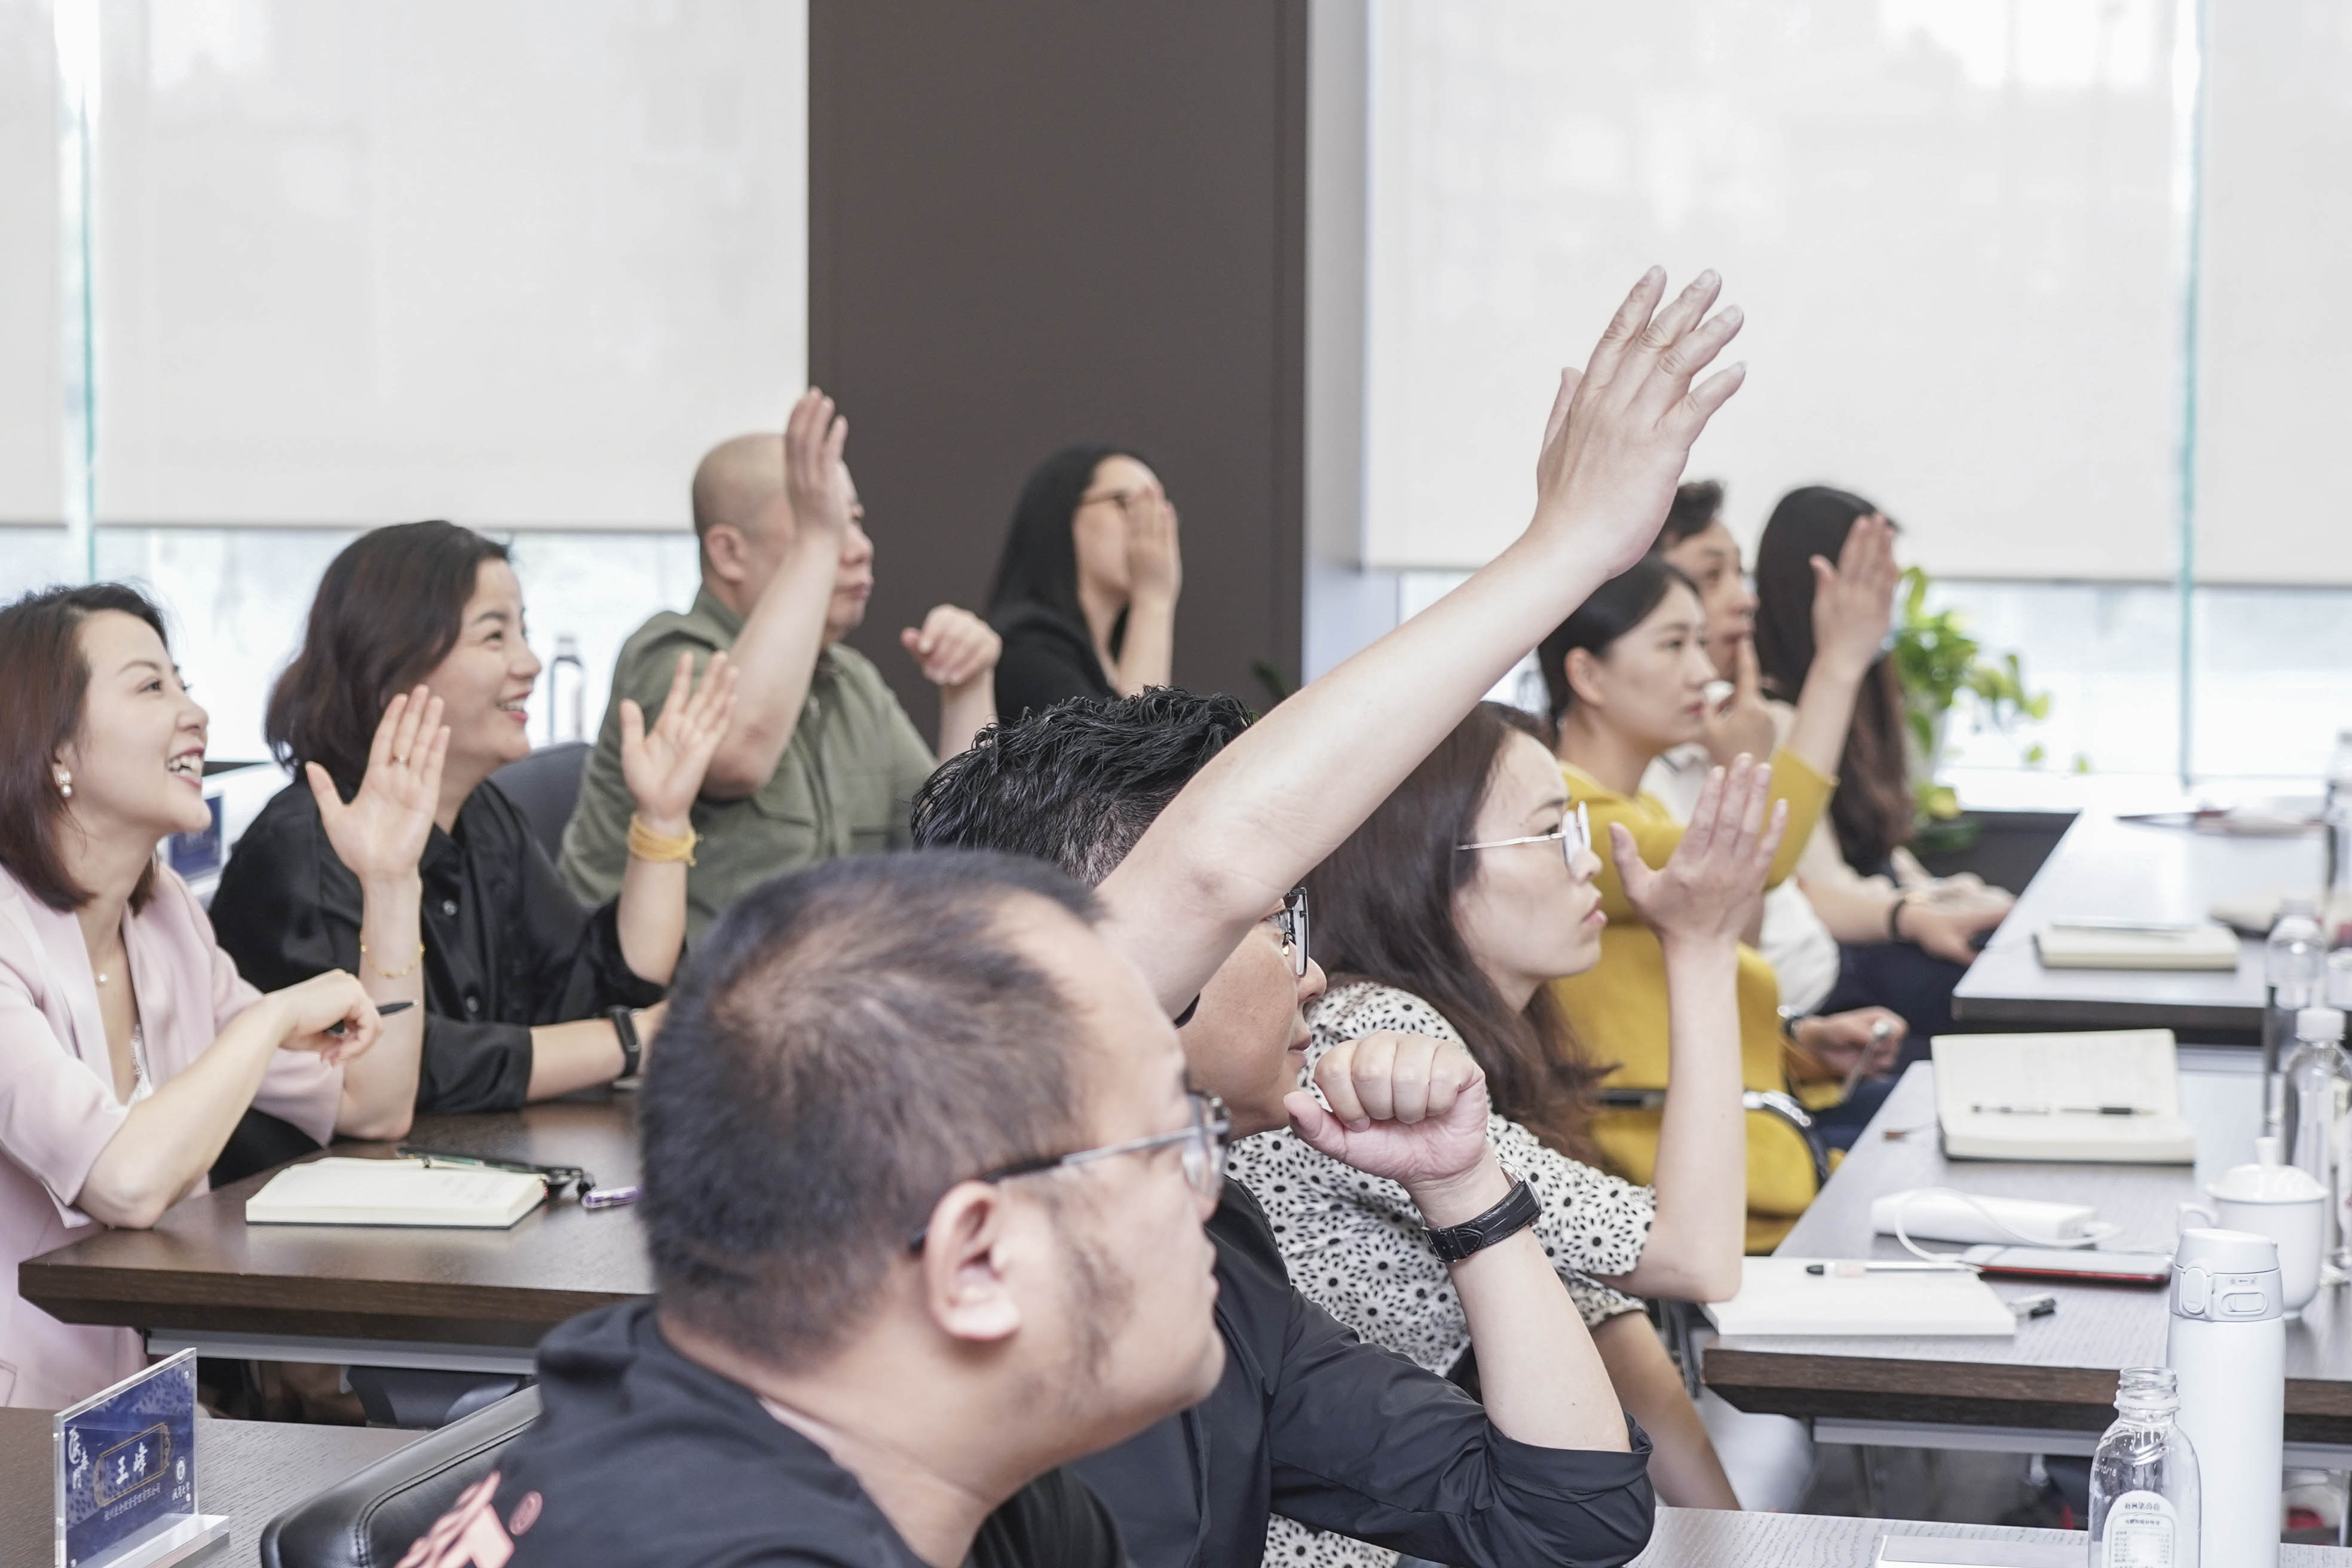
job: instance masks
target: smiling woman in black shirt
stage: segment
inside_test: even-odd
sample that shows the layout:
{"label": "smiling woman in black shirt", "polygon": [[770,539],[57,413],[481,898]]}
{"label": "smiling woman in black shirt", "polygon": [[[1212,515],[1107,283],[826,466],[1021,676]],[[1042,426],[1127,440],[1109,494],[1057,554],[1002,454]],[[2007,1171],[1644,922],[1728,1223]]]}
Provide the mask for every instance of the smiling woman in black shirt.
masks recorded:
{"label": "smiling woman in black shirt", "polygon": [[632,1013],[659,1005],[683,944],[690,805],[733,708],[734,672],[719,658],[689,700],[686,665],[651,732],[630,703],[623,766],[635,805],[628,869],[618,900],[593,910],[581,906],[489,773],[529,752],[523,708],[541,667],[526,644],[520,586],[502,545],[448,522],[424,522],[375,530],[347,547],[330,566],[314,602],[302,647],[272,692],[265,729],[282,763],[319,764],[347,797],[365,768],[367,741],[391,695],[421,683],[443,700],[451,736],[434,829],[423,855],[423,941],[416,953],[372,953],[360,942],[360,886],[329,845],[310,788],[299,781],[276,796],[236,845],[210,910],[217,937],[246,975],[269,989],[333,967],[394,977],[422,965],[427,1017],[417,1109],[443,1112],[507,1110],[625,1075],[659,1019]]}

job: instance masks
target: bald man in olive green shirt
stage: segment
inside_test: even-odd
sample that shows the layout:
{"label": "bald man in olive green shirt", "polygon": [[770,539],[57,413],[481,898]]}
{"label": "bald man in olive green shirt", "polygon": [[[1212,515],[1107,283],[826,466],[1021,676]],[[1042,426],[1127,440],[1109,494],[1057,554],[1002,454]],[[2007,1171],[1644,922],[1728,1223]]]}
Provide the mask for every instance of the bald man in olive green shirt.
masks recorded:
{"label": "bald man in olive green shirt", "polygon": [[[615,896],[626,863],[630,800],[619,770],[621,700],[635,699],[653,723],[681,651],[692,653],[698,668],[724,648],[740,675],[736,716],[708,772],[691,822],[699,837],[688,879],[688,938],[693,941],[743,890],[761,880],[838,856],[907,847],[908,802],[935,766],[933,755],[873,663],[839,641],[862,622],[873,583],[874,552],[842,453],[846,421],[814,389],[797,403],[784,434],[735,437],[704,457],[692,483],[693,518],[701,547],[701,586],[688,612],[657,614],[629,637],[617,658],[608,709],[562,843],[562,871],[577,894],[594,903]],[[982,619],[953,605],[940,605],[900,639],[940,693],[940,754],[960,752],[994,715],[992,677],[1000,640]]]}

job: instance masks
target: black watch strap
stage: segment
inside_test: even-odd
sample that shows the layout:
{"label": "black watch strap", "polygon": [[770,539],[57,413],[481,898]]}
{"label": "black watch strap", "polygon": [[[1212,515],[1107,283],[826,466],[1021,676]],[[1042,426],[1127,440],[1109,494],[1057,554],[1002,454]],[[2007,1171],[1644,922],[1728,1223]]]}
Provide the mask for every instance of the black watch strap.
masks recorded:
{"label": "black watch strap", "polygon": [[624,1058],[624,1065],[618,1078],[625,1079],[637,1075],[640,1069],[642,1045],[635,1025],[632,1009],[626,1006],[615,1006],[607,1010],[606,1016],[614,1026]]}
{"label": "black watch strap", "polygon": [[1448,1263],[1458,1262],[1528,1227],[1541,1215],[1541,1204],[1525,1178],[1515,1179],[1507,1194],[1495,1205],[1464,1224],[1426,1232],[1437,1257]]}

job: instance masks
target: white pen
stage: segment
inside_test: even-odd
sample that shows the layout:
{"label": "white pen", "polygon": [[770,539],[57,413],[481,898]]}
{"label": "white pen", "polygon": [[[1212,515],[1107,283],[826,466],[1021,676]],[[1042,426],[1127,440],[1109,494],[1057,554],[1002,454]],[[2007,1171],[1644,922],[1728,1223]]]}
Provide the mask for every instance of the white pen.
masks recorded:
{"label": "white pen", "polygon": [[1809,1275],[1833,1278],[1857,1278],[1873,1273],[1908,1272],[1961,1272],[1973,1274],[1979,1271],[1975,1265],[1959,1262],[1944,1262],[1919,1260],[1879,1260],[1839,1259],[1808,1264],[1805,1270]]}

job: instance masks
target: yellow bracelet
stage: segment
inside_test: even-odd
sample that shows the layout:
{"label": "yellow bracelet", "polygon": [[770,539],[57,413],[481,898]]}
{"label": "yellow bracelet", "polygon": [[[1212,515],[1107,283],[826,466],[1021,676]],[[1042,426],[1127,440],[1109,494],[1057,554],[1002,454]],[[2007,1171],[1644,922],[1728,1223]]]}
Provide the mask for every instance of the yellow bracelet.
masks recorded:
{"label": "yellow bracelet", "polygon": [[694,851],[699,836],[690,828],[681,837],[667,837],[650,830],[634,812],[628,823],[626,844],[629,857],[658,863],[683,863],[690,867],[696,865]]}
{"label": "yellow bracelet", "polygon": [[[408,966],[396,972],[383,969],[380,964],[373,965],[380,977],[389,980],[398,980],[414,973],[425,951],[425,943],[420,940],[417,948],[415,957]],[[368,948],[363,939],[360,942],[360,952],[364,962],[370,957]]]}

